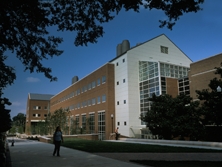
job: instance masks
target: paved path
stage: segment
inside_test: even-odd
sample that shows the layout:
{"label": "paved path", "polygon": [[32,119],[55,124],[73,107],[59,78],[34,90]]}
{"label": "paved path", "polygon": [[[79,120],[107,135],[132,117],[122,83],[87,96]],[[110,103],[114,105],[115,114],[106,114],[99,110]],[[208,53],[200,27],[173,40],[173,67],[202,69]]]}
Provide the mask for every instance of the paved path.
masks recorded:
{"label": "paved path", "polygon": [[61,147],[61,152],[60,150],[61,157],[53,156],[52,157],[53,148],[54,150],[54,145],[50,144],[33,141],[22,140],[16,141],[15,139],[15,143],[14,146],[9,145],[11,160],[12,167],[142,167],[142,165],[121,161],[89,153],[72,149]]}

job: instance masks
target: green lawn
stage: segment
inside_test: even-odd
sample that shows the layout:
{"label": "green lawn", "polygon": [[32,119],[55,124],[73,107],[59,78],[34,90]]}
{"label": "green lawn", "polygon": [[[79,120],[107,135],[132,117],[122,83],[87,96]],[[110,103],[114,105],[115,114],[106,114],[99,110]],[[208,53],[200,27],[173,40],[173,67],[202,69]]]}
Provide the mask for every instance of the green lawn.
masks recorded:
{"label": "green lawn", "polygon": [[[164,146],[140,144],[126,143],[113,142],[101,141],[97,141],[78,139],[73,139],[65,138],[63,144],[62,142],[62,146],[75,149],[93,153],[100,152],[120,152],[118,153],[131,152],[135,153],[142,152],[163,153],[195,153],[201,153],[218,152],[222,152],[222,150],[197,149],[197,148],[176,147]],[[141,160],[131,160],[131,162],[149,166],[158,167],[222,167],[222,162],[194,161],[161,161]]]}
{"label": "green lawn", "polygon": [[164,146],[154,145],[143,144],[123,143],[116,142],[96,141],[79,139],[73,139],[65,138],[64,141],[64,143],[62,143],[62,146],[75,149],[93,153],[100,152],[135,152],[148,152],[165,153],[169,152],[171,153],[184,152],[188,152],[192,153],[197,152],[222,152],[222,150],[218,150],[200,149],[195,148],[179,147]]}

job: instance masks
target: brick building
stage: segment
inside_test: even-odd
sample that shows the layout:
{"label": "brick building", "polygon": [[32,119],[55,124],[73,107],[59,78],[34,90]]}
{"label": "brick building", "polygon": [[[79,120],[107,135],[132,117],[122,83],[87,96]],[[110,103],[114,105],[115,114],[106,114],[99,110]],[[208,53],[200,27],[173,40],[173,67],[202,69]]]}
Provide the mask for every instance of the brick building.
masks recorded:
{"label": "brick building", "polygon": [[215,75],[215,71],[216,71],[215,67],[219,67],[221,66],[222,58],[222,54],[217,54],[217,55],[195,62],[191,63],[190,66],[189,78],[190,84],[190,95],[194,100],[197,99],[197,95],[195,91],[198,90],[209,89],[208,85],[213,78],[217,77],[221,78],[220,77],[219,75]]}
{"label": "brick building", "polygon": [[[94,127],[91,127],[92,129],[91,133],[98,133],[101,140],[108,139],[110,134],[118,125],[121,135],[129,137],[139,137],[141,134],[141,129],[145,127],[145,124],[139,119],[140,115],[145,113],[150,106],[150,102],[146,99],[154,93],[157,95],[169,94],[175,97],[179,92],[183,91],[189,93],[185,88],[178,90],[179,86],[178,79],[180,79],[180,83],[187,83],[188,73],[190,66],[192,62],[189,57],[184,54],[170,39],[163,34],[145,42],[130,48],[129,40],[125,40],[121,43],[117,45],[116,52],[117,52],[116,57],[101,67],[79,80],[78,77],[74,77],[70,86],[62,91],[58,90],[59,93],[50,98],[50,113],[60,108],[67,109],[71,112],[72,118],[78,122],[79,127],[84,127],[86,123],[86,119],[89,118],[93,121]],[[33,111],[29,113],[29,109],[27,109],[27,120],[30,121],[29,117],[33,115]]]}
{"label": "brick building", "polygon": [[29,93],[28,95],[26,111],[26,134],[30,134],[37,133],[36,131],[35,133],[35,128],[34,128],[38,122],[43,121],[46,117],[50,109],[50,98],[54,95],[44,94]]}

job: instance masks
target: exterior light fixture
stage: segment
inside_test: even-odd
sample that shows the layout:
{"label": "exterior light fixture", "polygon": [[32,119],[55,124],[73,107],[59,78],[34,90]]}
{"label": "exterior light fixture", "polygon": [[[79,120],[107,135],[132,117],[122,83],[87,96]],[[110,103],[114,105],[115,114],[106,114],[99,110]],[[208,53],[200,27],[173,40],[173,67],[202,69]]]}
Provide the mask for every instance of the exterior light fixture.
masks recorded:
{"label": "exterior light fixture", "polygon": [[217,87],[217,92],[219,92],[219,94],[222,90],[220,86]]}
{"label": "exterior light fixture", "polygon": [[113,132],[113,119],[114,115],[112,114],[111,113],[112,125],[112,134]]}

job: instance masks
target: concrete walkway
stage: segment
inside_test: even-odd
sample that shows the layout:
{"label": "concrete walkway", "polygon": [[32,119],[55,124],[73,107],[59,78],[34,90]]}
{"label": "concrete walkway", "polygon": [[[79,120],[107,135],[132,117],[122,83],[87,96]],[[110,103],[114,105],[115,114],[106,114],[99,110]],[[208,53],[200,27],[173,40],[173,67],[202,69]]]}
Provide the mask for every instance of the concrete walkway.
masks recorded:
{"label": "concrete walkway", "polygon": [[53,148],[54,150],[54,145],[35,141],[21,140],[22,139],[16,140],[15,138],[15,142],[14,146],[9,145],[10,152],[11,158],[11,163],[12,167],[68,167],[142,167],[142,165],[138,165],[133,163],[126,162],[105,157],[89,153],[63,147],[62,146],[60,151],[61,157],[53,156],[52,157]]}

